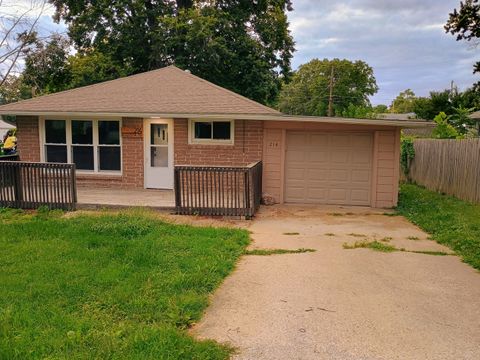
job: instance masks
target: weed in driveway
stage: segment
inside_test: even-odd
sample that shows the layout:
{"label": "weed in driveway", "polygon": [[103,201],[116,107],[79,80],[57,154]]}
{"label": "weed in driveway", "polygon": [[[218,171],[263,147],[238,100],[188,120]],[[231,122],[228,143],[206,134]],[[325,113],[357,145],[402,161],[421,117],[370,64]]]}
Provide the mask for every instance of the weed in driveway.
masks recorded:
{"label": "weed in driveway", "polygon": [[392,217],[401,216],[397,213],[393,212],[386,212],[382,213],[382,215],[390,217]]}
{"label": "weed in driveway", "polygon": [[367,235],[363,234],[351,233],[347,235],[350,235],[348,236],[357,237],[367,237]]}
{"label": "weed in driveway", "polygon": [[373,241],[358,241],[353,244],[344,243],[343,246],[344,249],[349,249],[366,248],[381,252],[387,252],[387,253],[400,251],[401,252],[406,252],[422,254],[429,255],[440,256],[455,255],[440,251],[434,251],[408,250],[404,248],[397,248],[394,246],[379,242],[376,240]]}
{"label": "weed in driveway", "polygon": [[266,256],[270,255],[289,254],[293,254],[304,253],[313,252],[317,251],[315,249],[305,248],[300,248],[298,249],[260,249],[246,250],[244,251],[244,255],[249,255]]}
{"label": "weed in driveway", "polygon": [[335,234],[333,233],[326,233],[323,235],[331,237],[335,236]]}
{"label": "weed in driveway", "polygon": [[415,236],[408,236],[407,239],[410,240],[419,240],[419,238]]}
{"label": "weed in driveway", "polygon": [[291,235],[291,236],[295,235],[299,235],[299,233],[297,232],[286,232],[282,234],[285,235]]}
{"label": "weed in driveway", "polygon": [[390,252],[399,251],[393,246],[384,244],[375,240],[376,241],[358,241],[353,244],[344,243],[343,246],[344,249],[368,248],[377,251],[386,252]]}
{"label": "weed in driveway", "polygon": [[332,213],[328,213],[327,215],[339,217],[346,215],[343,213],[334,212]]}

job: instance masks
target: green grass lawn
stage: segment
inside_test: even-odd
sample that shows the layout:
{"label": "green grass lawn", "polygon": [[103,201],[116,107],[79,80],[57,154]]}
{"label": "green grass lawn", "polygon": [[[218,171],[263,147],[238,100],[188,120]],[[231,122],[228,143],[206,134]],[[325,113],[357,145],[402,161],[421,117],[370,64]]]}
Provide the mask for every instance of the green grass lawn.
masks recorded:
{"label": "green grass lawn", "polygon": [[399,213],[430,234],[434,240],[449,247],[462,257],[464,261],[480,271],[480,205],[477,205],[462,201],[453,197],[440,194],[415,185],[406,184],[401,186],[399,204],[397,209]]}
{"label": "green grass lawn", "polygon": [[57,212],[26,213],[2,209],[0,215],[0,359],[227,359],[232,350],[211,341],[197,341],[187,334],[187,328],[199,319],[208,303],[208,297],[230,272],[249,241],[248,232],[241,230],[191,227],[164,223],[149,212],[95,213],[69,217]]}

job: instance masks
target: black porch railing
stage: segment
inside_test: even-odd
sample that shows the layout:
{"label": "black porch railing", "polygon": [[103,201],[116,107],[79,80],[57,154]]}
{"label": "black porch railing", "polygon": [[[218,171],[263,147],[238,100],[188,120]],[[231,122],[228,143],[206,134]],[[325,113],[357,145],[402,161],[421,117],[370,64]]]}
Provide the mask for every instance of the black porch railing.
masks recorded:
{"label": "black porch railing", "polygon": [[37,163],[10,161],[0,161],[0,207],[9,207],[27,209],[35,209],[41,206],[46,206],[52,209],[74,210],[77,202],[75,173],[75,164],[45,163]]}
{"label": "black porch railing", "polygon": [[187,215],[232,216],[243,216],[247,218],[252,218],[260,205],[262,190],[262,162],[260,161],[244,167],[198,166],[175,166],[175,204],[177,213]]}

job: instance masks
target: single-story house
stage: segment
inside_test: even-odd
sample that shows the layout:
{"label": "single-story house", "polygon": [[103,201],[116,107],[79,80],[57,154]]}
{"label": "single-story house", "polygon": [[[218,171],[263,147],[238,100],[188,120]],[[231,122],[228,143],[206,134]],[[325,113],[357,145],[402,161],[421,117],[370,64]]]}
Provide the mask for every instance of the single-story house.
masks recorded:
{"label": "single-story house", "polygon": [[258,161],[263,161],[263,191],[279,203],[305,203],[359,205],[378,207],[394,207],[397,203],[401,127],[425,127],[425,122],[415,120],[330,118],[326,117],[288,116],[202,79],[173,66],[114,80],[0,106],[0,114],[16,115],[18,147],[22,161],[76,163],[78,186],[172,189],[174,185],[174,167],[179,165],[238,166]]}

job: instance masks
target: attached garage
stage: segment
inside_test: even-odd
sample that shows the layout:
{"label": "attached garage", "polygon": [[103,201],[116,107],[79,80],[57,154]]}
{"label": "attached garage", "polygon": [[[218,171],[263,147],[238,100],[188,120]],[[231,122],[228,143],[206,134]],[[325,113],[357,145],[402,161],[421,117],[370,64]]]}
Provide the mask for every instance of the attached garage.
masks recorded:
{"label": "attached garage", "polygon": [[286,141],[285,172],[285,202],[292,203],[313,203],[349,205],[370,205],[371,200],[373,148],[373,133],[309,132],[293,132],[287,132]]}
{"label": "attached garage", "polygon": [[[352,205],[388,208],[396,206],[398,198],[400,143],[400,131],[403,123],[388,120],[372,119],[353,119],[310,117],[289,117],[287,121],[264,121],[263,178],[263,188],[264,194],[278,203]],[[416,126],[416,122],[408,122],[409,126]]]}

